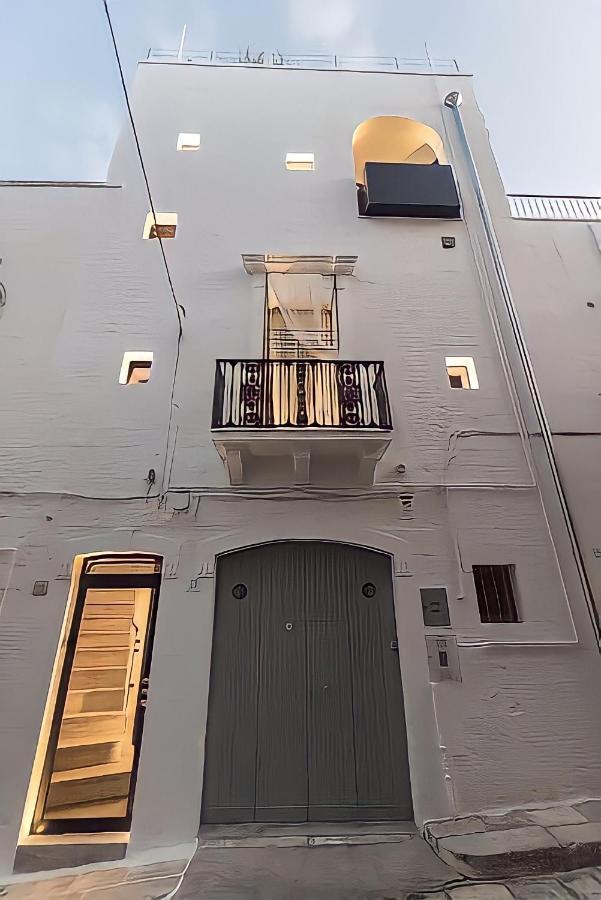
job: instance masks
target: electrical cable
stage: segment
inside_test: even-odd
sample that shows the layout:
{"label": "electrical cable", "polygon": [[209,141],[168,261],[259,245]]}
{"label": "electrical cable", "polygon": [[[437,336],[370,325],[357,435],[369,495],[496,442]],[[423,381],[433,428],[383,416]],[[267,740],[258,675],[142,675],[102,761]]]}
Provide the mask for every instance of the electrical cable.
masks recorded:
{"label": "electrical cable", "polygon": [[10,498],[14,497],[45,496],[55,496],[76,499],[80,499],[98,501],[108,501],[112,502],[160,499],[161,494],[154,494],[123,496],[94,496],[82,494],[76,492],[62,491],[50,491],[46,490],[36,491],[23,491],[1,490],[0,496]]}
{"label": "electrical cable", "polygon": [[107,0],[102,1],[110,33],[122,88],[142,173],[151,210],[155,225],[156,236],[159,242],[163,262],[178,322],[178,334],[170,401],[169,416],[167,430],[167,438],[163,471],[163,489],[165,489],[165,481],[168,469],[168,461],[173,415],[175,386],[180,356],[180,348],[183,335],[183,328],[181,310],[183,309],[178,302],[166,255],[162,237],[158,231],[156,213],[149,181],[127,87]]}
{"label": "electrical cable", "polygon": [[180,875],[178,882],[174,889],[166,895],[165,894],[164,900],[172,900],[179,891],[183,883],[186,874],[198,849],[198,836],[194,843],[194,848],[183,870]]}

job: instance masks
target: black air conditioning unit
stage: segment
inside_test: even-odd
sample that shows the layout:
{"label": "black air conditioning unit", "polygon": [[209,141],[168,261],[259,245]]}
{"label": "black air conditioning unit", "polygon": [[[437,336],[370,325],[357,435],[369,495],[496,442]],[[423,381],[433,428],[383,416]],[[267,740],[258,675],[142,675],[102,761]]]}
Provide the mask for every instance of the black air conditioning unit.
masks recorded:
{"label": "black air conditioning unit", "polygon": [[359,212],[363,216],[440,218],[449,219],[460,218],[460,204],[452,169],[450,165],[428,164],[366,162],[364,173],[366,186],[359,188]]}

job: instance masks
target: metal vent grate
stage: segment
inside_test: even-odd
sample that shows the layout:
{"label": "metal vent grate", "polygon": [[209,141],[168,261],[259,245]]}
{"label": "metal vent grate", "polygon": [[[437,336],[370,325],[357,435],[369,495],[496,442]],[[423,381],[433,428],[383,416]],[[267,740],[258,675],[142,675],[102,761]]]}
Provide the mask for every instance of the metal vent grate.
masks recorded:
{"label": "metal vent grate", "polygon": [[601,221],[601,197],[567,197],[523,195],[508,195],[511,216],[518,219],[560,221]]}
{"label": "metal vent grate", "polygon": [[515,565],[475,565],[472,567],[480,616],[482,623],[515,623],[520,621],[515,596]]}

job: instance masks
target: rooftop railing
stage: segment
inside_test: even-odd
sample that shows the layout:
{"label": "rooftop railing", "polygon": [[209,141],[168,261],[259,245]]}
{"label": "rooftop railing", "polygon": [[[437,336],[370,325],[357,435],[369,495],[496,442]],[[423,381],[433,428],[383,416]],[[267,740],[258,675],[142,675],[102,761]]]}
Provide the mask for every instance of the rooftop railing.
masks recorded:
{"label": "rooftop railing", "polygon": [[517,219],[557,221],[601,221],[601,197],[573,197],[522,195],[508,195],[508,199],[512,217]]}
{"label": "rooftop railing", "polygon": [[394,56],[348,56],[332,54],[304,54],[281,52],[277,50],[261,51],[227,51],[205,50],[193,51],[183,50],[169,50],[150,48],[147,55],[147,60],[159,62],[177,62],[201,65],[233,65],[260,66],[274,68],[289,68],[326,70],[339,69],[345,70],[420,73],[427,72],[445,74],[456,73],[460,70],[455,59],[422,58],[406,58]]}

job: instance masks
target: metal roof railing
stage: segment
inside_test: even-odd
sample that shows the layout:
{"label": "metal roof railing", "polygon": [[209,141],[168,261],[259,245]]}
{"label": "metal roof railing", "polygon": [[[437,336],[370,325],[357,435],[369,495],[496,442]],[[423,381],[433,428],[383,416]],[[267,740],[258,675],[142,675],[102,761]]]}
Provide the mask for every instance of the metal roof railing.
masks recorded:
{"label": "metal roof railing", "polygon": [[177,62],[201,65],[236,65],[259,66],[273,68],[288,68],[330,70],[337,69],[363,71],[404,72],[450,74],[460,72],[455,59],[420,58],[405,58],[394,56],[342,56],[334,54],[289,53],[276,50],[263,51],[228,51],[202,50],[198,51],[151,49],[147,53],[147,60],[158,62]]}
{"label": "metal roof railing", "polygon": [[531,195],[508,195],[509,204],[512,217],[518,219],[556,221],[601,221],[601,198],[577,196],[571,197]]}

